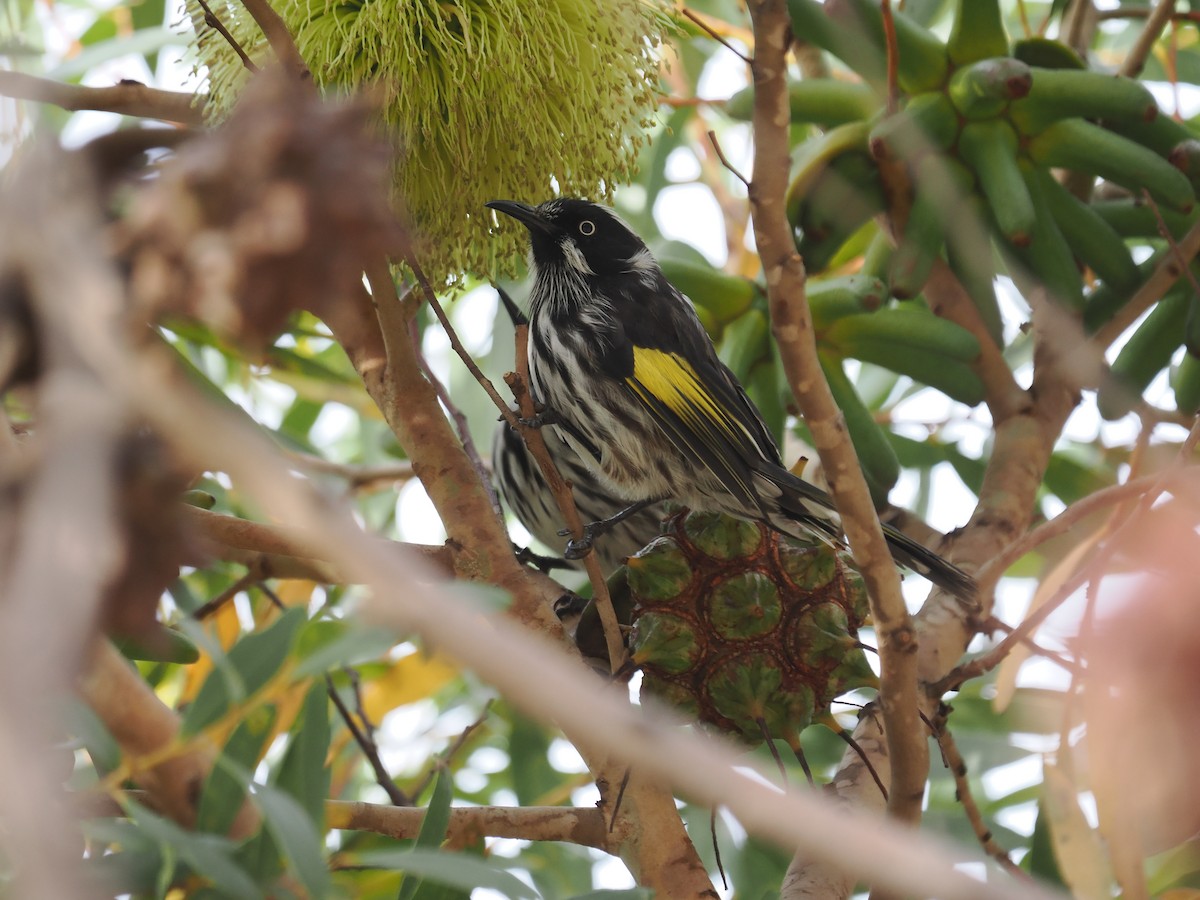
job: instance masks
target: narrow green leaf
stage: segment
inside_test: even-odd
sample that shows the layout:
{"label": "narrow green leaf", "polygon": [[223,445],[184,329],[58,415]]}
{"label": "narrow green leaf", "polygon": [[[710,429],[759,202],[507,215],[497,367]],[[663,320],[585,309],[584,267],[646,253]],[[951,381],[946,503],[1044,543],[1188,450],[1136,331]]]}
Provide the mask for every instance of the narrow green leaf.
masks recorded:
{"label": "narrow green leaf", "polygon": [[[453,793],[452,777],[447,767],[443,764],[439,769],[418,837],[415,846],[429,850],[437,850],[443,843],[449,826]],[[405,878],[398,896],[398,900],[429,900],[435,894],[441,892],[443,885],[414,877],[410,874]]]}
{"label": "narrow green leaf", "polygon": [[207,879],[228,896],[249,899],[262,897],[261,890],[233,858],[234,845],[228,839],[200,832],[190,832],[159,816],[132,801],[126,800],[123,804],[128,815],[143,832],[154,840],[163,848],[164,866],[173,865],[172,855],[185,864],[199,877]]}
{"label": "narrow green leaf", "polygon": [[265,685],[269,679],[277,673],[287,657],[297,632],[306,615],[304,609],[292,609],[287,611],[272,625],[263,631],[248,635],[240,639],[228,653],[224,665],[219,662],[202,686],[195,700],[185,714],[180,732],[185,736],[195,734],[221,717],[232,704],[251,696]]}
{"label": "narrow green leaf", "polygon": [[330,729],[327,691],[323,680],[314,683],[307,692],[296,727],[278,770],[274,786],[289,794],[304,810],[318,832],[324,833],[324,804],[329,792],[330,773],[325,764],[330,742]]}
{"label": "narrow green leaf", "polygon": [[164,47],[185,44],[186,40],[182,35],[163,29],[146,29],[129,36],[123,36],[98,42],[88,47],[80,53],[46,73],[47,78],[58,81],[69,81],[79,78],[98,65],[128,54],[144,55],[160,50]]}
{"label": "narrow green leaf", "polygon": [[266,706],[252,711],[248,717],[240,723],[228,740],[204,784],[198,807],[196,830],[220,834],[227,833],[238,813],[246,796],[252,773],[273,725],[276,711],[273,706]]}
{"label": "narrow green leaf", "polygon": [[294,654],[298,661],[295,671],[298,678],[314,676],[342,666],[354,665],[381,657],[397,643],[398,638],[386,630],[375,627],[368,627],[358,621],[334,619],[318,619],[309,622],[301,631],[297,639]]}
{"label": "narrow green leaf", "polygon": [[287,866],[305,887],[308,896],[316,898],[328,896],[329,890],[329,879],[321,834],[307,811],[291,795],[273,787],[258,785],[255,790],[255,798],[264,816],[264,831],[269,832]]}
{"label": "narrow green leaf", "polygon": [[74,697],[68,700],[66,708],[66,719],[68,732],[81,740],[90,757],[98,775],[103,777],[116,768],[120,764],[121,751],[116,741],[106,727],[93,710]]}

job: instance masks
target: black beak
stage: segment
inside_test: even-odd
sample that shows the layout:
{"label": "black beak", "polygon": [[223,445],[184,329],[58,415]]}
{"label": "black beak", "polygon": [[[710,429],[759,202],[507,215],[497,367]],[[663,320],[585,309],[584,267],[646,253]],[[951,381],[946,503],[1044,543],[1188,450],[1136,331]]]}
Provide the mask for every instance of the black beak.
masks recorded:
{"label": "black beak", "polygon": [[516,219],[521,222],[532,232],[539,232],[549,235],[557,232],[557,227],[547,219],[535,208],[517,201],[503,200],[496,200],[485,203],[487,207],[496,210]]}

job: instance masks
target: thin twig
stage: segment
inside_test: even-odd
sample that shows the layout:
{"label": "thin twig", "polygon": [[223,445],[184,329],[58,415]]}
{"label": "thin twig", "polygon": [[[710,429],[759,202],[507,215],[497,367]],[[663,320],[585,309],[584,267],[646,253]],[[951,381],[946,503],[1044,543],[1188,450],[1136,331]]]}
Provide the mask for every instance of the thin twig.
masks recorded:
{"label": "thin twig", "polygon": [[197,0],[204,13],[204,20],[205,24],[217,31],[238,56],[241,60],[244,67],[252,73],[257,73],[261,70],[251,59],[240,44],[228,30],[211,9],[205,0]]}
{"label": "thin twig", "polygon": [[489,698],[481,711],[479,716],[462,731],[442,754],[438,756],[435,762],[411,791],[412,796],[419,797],[425,792],[436,776],[438,771],[448,765],[466,743],[472,733],[482,726],[488,716],[493,701]]}
{"label": "thin twig", "polygon": [[738,57],[746,64],[750,64],[751,60],[740,50],[734,46],[722,35],[715,31],[708,22],[687,7],[680,7],[679,12]]}
{"label": "thin twig", "polygon": [[961,805],[983,850],[1015,879],[1032,882],[1031,876],[1014,864],[1007,852],[998,842],[985,822],[981,811],[973,796],[968,777],[967,766],[947,725],[948,717],[953,708],[943,702],[932,721],[926,720],[938,744],[944,765],[952,774],[956,789],[955,798]]}
{"label": "thin twig", "polygon": [[222,592],[196,609],[192,616],[196,621],[202,621],[214,614],[238,594],[244,591],[262,579],[261,573],[252,569],[248,571]]}
{"label": "thin twig", "polygon": [[377,784],[385,791],[395,806],[408,807],[414,806],[412,800],[394,781],[381,760],[378,747],[372,735],[361,727],[341,698],[331,676],[326,672],[325,677],[328,695],[363,754],[367,759],[373,770]]}
{"label": "thin twig", "polygon": [[[518,429],[547,482],[564,517],[564,523],[576,539],[584,536],[583,522],[579,514],[570,485],[563,479],[550,455],[541,430],[518,423]],[[593,548],[589,548],[582,560],[593,589],[593,598],[600,618],[610,662],[610,672],[615,675],[624,668],[626,657],[625,643],[604,575]],[[519,324],[515,330],[517,372],[506,375],[505,379],[518,403],[522,418],[529,419],[536,414],[534,400],[529,389],[528,344],[528,324]]]}
{"label": "thin twig", "polygon": [[[1039,644],[1028,635],[1024,635],[1019,641],[1033,654],[1049,660],[1072,675],[1072,677],[1077,677],[1083,673],[1084,667],[1072,660]],[[986,631],[999,631],[1007,635],[1012,633],[1016,629],[992,615],[982,623],[982,629]]]}
{"label": "thin twig", "polygon": [[419,264],[410,256],[405,262],[412,272],[426,301],[440,323],[453,349],[457,355],[496,406],[500,413],[511,426],[518,427],[517,417],[491,381],[483,372],[462,343]]}
{"label": "thin twig", "polygon": [[302,81],[311,81],[311,74],[284,20],[271,6],[268,0],[242,0],[242,4],[259,26],[280,63],[291,76]]}
{"label": "thin twig", "polygon": [[[421,344],[415,317],[410,324],[410,332],[413,343],[414,354],[423,373],[432,386],[441,405],[454,424],[456,433],[471,464],[488,494],[495,514],[502,519],[503,514],[490,477],[490,468],[483,460],[472,436],[467,418],[453,401],[444,383],[437,377],[425,356]],[[457,341],[457,335],[449,325],[447,320],[443,318],[442,323],[447,334]]]}
{"label": "thin twig", "polygon": [[1143,188],[1141,197],[1153,213],[1159,233],[1167,243],[1172,253],[1181,267],[1195,294],[1200,297],[1200,285],[1190,264],[1192,260],[1185,257],[1162,216],[1159,206],[1147,190]]}
{"label": "thin twig", "polygon": [[1102,349],[1109,345],[1147,309],[1160,299],[1182,274],[1179,258],[1191,260],[1200,250],[1200,222],[1196,222],[1177,243],[1178,252],[1165,255],[1150,276],[1127,303],[1118,310],[1109,321],[1096,332],[1090,343]]}
{"label": "thin twig", "polygon": [[718,141],[715,131],[707,130],[707,136],[718,158],[724,167],[740,181],[749,191],[750,183],[744,175],[735,167],[730,162],[725,155]]}

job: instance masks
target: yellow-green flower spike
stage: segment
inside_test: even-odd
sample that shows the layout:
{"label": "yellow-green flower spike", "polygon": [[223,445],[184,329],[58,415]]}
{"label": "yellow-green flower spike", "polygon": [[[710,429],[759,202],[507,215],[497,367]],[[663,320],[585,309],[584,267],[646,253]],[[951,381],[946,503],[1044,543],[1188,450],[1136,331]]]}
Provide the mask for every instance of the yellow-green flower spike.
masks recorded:
{"label": "yellow-green flower spike", "polygon": [[[379,100],[383,122],[397,140],[396,192],[415,232],[417,260],[435,285],[458,280],[464,272],[491,276],[510,273],[526,241],[522,229],[513,226],[494,236],[494,220],[482,204],[497,197],[547,198],[557,192],[608,200],[615,185],[632,178],[636,155],[655,113],[658,63],[655,51],[669,20],[654,0],[409,0],[339,4],[321,0],[281,0],[277,6],[320,88],[345,92],[369,89]],[[201,61],[209,69],[209,111],[218,118],[228,112],[250,75],[223,37],[203,24],[203,12],[190,0]],[[212,6],[215,13],[253,60],[270,59],[270,52],[255,23],[236,0]]]}

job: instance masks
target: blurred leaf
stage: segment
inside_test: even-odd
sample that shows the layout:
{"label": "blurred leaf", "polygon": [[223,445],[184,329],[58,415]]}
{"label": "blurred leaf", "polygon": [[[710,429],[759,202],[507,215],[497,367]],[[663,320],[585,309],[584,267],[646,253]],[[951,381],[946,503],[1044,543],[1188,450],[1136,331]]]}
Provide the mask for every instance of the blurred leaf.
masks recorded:
{"label": "blurred leaf", "polygon": [[226,838],[200,832],[188,831],[153,813],[131,800],[122,801],[130,818],[145,834],[168,850],[164,860],[173,855],[186,864],[196,875],[209,881],[228,896],[251,900],[262,896],[262,892],[246,872],[238,865],[233,856],[234,844]]}
{"label": "blurred leaf", "polygon": [[[415,845],[426,850],[437,850],[445,839],[450,822],[453,793],[453,779],[447,767],[443,763],[438,770],[432,791]],[[434,894],[438,894],[445,885],[425,881],[409,874],[405,877],[397,900],[429,900]]]}
{"label": "blurred leaf", "polygon": [[539,895],[522,881],[503,869],[477,857],[461,853],[420,849],[406,850],[386,850],[347,854],[347,862],[352,865],[399,870],[409,875],[463,889],[489,888],[515,900],[538,900]]}
{"label": "blurred leaf", "polygon": [[330,773],[326,766],[331,733],[329,718],[329,702],[326,686],[323,680],[316,680],[305,695],[299,719],[299,727],[295,728],[276,774],[275,786],[290,795],[304,811],[317,832],[324,833],[324,802],[329,795]]}
{"label": "blurred leaf", "polygon": [[79,78],[93,68],[128,54],[143,55],[150,54],[168,46],[182,46],[187,42],[183,36],[164,29],[146,29],[129,36],[121,36],[99,42],[91,45],[70,59],[66,60],[46,73],[47,78],[62,81],[71,81]]}
{"label": "blurred leaf", "polygon": [[219,667],[232,677],[227,678],[215,670],[205,681],[196,698],[184,715],[181,732],[185,736],[194,734],[221,718],[233,704],[250,697],[276,675],[285,661],[299,627],[307,616],[302,608],[285,611],[276,622],[265,630],[245,636],[235,644]]}
{"label": "blurred leaf", "polygon": [[385,630],[352,619],[315,619],[308,622],[300,631],[294,651],[297,662],[295,673],[297,677],[306,677],[323,673],[344,666],[351,666],[384,656],[398,640]]}
{"label": "blurred leaf", "polygon": [[220,834],[226,834],[234,821],[246,796],[252,773],[262,753],[275,717],[275,709],[269,705],[255,710],[240,723],[228,740],[204,783],[198,806],[195,829]]}
{"label": "blurred leaf", "polygon": [[119,746],[105,725],[91,708],[78,699],[70,697],[65,704],[65,725],[68,731],[82,742],[99,776],[103,777],[120,765],[121,752]]}
{"label": "blurred leaf", "polygon": [[1079,804],[1077,789],[1067,774],[1057,765],[1045,764],[1043,768],[1044,802],[1050,825],[1050,836],[1056,860],[1063,879],[1074,897],[1084,900],[1107,900],[1111,897],[1112,873],[1099,833],[1089,824]]}
{"label": "blurred leaf", "polygon": [[[269,832],[289,868],[302,883],[310,897],[323,897],[328,895],[329,879],[321,834],[307,810],[287,793],[269,786],[257,785],[254,796],[264,816],[264,830]],[[327,778],[322,795],[322,800],[327,793]]]}

